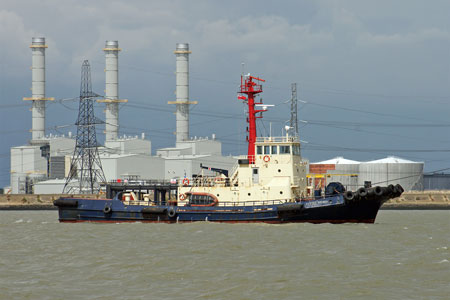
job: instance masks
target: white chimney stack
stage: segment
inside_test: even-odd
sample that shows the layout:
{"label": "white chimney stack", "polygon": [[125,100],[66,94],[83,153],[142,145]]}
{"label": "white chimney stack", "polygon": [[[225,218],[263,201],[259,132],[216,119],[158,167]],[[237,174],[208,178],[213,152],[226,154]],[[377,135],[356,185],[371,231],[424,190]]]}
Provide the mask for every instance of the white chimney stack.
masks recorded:
{"label": "white chimney stack", "polygon": [[118,55],[121,50],[119,47],[118,41],[106,41],[104,50],[105,54],[105,98],[102,100],[98,100],[98,102],[106,103],[105,116],[105,123],[106,121],[105,129],[106,141],[115,140],[118,138],[119,124],[119,103],[123,102],[127,102],[127,100],[119,100],[118,87],[119,78],[118,73]]}
{"label": "white chimney stack", "polygon": [[175,52],[176,58],[176,101],[169,101],[168,104],[176,104],[176,143],[189,140],[189,104],[197,104],[197,101],[189,101],[189,55],[192,51],[189,51],[189,43],[177,43]]}
{"label": "white chimney stack", "polygon": [[22,100],[32,101],[32,137],[31,144],[37,144],[42,143],[42,140],[45,136],[45,108],[46,106],[45,101],[50,100],[54,100],[54,98],[45,98],[45,49],[48,47],[45,43],[45,37],[33,37],[30,47],[32,50],[32,91],[32,97],[26,97]]}

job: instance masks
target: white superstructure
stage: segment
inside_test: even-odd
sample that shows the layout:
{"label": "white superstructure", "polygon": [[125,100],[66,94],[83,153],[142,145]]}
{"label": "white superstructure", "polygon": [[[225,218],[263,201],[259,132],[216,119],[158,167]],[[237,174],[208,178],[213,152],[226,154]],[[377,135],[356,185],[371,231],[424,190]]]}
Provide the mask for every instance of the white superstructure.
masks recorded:
{"label": "white superstructure", "polygon": [[[300,153],[300,143],[297,137],[258,137],[255,144],[255,156],[252,160],[247,156],[240,157],[228,177],[224,176],[210,177],[199,176],[182,180],[179,192],[178,206],[182,206],[187,203],[187,199],[192,195],[199,196],[210,196],[220,202],[266,201],[264,200],[279,201],[292,201],[307,196],[306,181],[306,164],[303,163]],[[250,162],[254,160],[254,164]]]}

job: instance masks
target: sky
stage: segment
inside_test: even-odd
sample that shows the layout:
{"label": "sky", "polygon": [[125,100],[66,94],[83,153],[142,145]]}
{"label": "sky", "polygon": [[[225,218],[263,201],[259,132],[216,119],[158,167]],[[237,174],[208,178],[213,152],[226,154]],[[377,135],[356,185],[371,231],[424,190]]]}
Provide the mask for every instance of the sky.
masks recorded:
{"label": "sky", "polygon": [[[10,147],[24,145],[30,140],[31,117],[30,104],[21,98],[31,96],[31,51],[29,47],[32,37],[45,37],[48,47],[46,51],[46,96],[57,99],[47,105],[46,134],[65,134],[76,131],[74,124],[77,117],[81,64],[84,59],[90,60],[94,92],[104,94],[104,54],[102,49],[106,40],[118,40],[121,50],[119,57],[120,98],[129,100],[120,107],[120,135],[140,135],[143,131],[152,142],[152,150],[175,145],[175,123],[174,106],[166,103],[175,100],[175,43],[190,43],[190,99],[199,103],[191,107],[190,136],[207,137],[214,133],[223,143],[223,154],[246,154],[245,106],[236,96],[241,73],[245,72],[265,79],[262,97],[264,103],[274,104],[257,125],[259,135],[280,135],[290,116],[291,83],[297,83],[299,124],[302,143],[302,155],[313,162],[339,156],[362,161],[377,159],[392,155],[415,161],[423,161],[427,172],[450,172],[449,106],[450,94],[450,1],[399,0],[393,1],[328,0],[266,1],[157,1],[103,1],[63,0],[17,1],[0,0],[0,137],[0,187],[9,184]],[[104,120],[103,105],[96,104],[96,115]],[[98,128],[98,140],[104,141],[103,128]]]}

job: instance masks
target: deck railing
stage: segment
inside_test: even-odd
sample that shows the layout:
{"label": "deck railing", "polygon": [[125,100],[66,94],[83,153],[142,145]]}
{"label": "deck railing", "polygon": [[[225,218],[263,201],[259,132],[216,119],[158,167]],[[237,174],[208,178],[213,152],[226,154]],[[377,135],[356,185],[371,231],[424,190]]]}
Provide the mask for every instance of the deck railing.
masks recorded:
{"label": "deck railing", "polygon": [[299,142],[299,138],[295,136],[280,136],[278,137],[257,137],[256,139],[256,143],[282,143],[295,142]]}

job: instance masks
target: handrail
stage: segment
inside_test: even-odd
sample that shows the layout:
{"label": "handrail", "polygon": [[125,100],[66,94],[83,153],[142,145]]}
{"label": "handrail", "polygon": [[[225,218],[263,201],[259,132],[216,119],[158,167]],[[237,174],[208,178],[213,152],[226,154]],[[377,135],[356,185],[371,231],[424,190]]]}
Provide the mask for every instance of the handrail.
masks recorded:
{"label": "handrail", "polygon": [[296,136],[281,136],[279,137],[257,137],[256,139],[256,143],[270,143],[291,142],[299,142],[299,138]]}
{"label": "handrail", "polygon": [[222,207],[228,207],[247,206],[257,206],[272,205],[281,204],[289,202],[290,201],[286,199],[284,200],[259,200],[251,201],[231,202],[220,202],[215,206]]}
{"label": "handrail", "polygon": [[161,180],[157,179],[153,180],[122,180],[118,179],[120,180],[114,180],[108,181],[105,185],[125,186],[144,185],[178,185],[179,179],[167,180]]}

